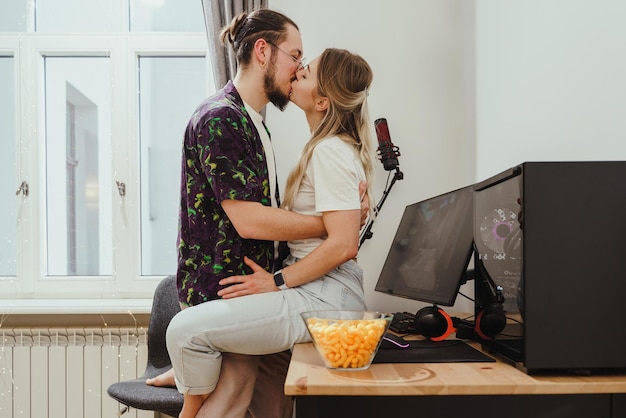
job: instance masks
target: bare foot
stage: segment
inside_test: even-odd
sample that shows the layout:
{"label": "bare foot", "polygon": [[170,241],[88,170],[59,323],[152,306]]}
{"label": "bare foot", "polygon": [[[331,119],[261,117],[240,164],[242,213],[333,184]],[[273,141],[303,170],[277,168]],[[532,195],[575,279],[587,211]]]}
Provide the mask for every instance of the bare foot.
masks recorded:
{"label": "bare foot", "polygon": [[146,382],[147,385],[161,387],[175,387],[175,379],[174,381],[175,376],[173,368],[153,378],[147,379]]}
{"label": "bare foot", "polygon": [[195,418],[198,412],[207,398],[208,398],[209,394],[203,395],[184,395],[184,401],[182,409],[179,415],[179,418]]}

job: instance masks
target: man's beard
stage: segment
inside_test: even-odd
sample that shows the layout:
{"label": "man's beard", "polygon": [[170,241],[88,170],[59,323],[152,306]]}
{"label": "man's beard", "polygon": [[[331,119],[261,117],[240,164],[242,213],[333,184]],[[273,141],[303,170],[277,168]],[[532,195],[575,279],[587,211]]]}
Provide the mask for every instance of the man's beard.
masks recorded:
{"label": "man's beard", "polygon": [[270,102],[277,108],[282,112],[286,107],[289,102],[289,95],[284,93],[276,84],[274,78],[276,73],[273,61],[264,76],[264,89],[267,97]]}

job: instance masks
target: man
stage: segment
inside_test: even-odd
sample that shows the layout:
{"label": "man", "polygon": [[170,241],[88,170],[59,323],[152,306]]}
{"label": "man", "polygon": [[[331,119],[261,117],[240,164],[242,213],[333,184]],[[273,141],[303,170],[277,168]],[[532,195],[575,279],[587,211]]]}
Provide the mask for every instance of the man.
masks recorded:
{"label": "man", "polygon": [[[268,271],[272,271],[277,254],[274,242],[324,236],[326,232],[320,217],[302,215],[279,209],[275,167],[269,134],[263,123],[260,112],[269,101],[282,111],[289,102],[291,83],[302,64],[302,41],[297,25],[289,18],[272,10],[263,9],[238,16],[222,31],[221,37],[224,44],[230,43],[236,55],[238,68],[235,78],[220,91],[200,105],[190,120],[185,136],[182,165],[178,279],[179,299],[184,308],[218,298],[221,278],[252,273],[243,261],[246,255]],[[229,354],[223,355],[221,382],[200,410],[198,417],[267,417],[291,417],[293,403],[282,391],[290,354],[285,352],[267,356],[248,356]],[[157,386],[171,384],[173,375],[169,374],[147,382]]]}

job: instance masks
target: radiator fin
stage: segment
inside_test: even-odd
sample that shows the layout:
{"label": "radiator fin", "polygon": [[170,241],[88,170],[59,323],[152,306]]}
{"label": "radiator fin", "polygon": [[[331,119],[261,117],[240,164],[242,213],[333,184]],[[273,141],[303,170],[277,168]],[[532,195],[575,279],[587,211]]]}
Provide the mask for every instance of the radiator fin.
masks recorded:
{"label": "radiator fin", "polygon": [[[98,328],[0,328],[0,418],[103,418],[116,417],[123,407],[107,395],[107,389],[112,383],[136,378],[143,375],[147,362],[147,328],[121,328],[105,327]],[[122,417],[135,418],[153,418],[155,413],[131,409]]]}

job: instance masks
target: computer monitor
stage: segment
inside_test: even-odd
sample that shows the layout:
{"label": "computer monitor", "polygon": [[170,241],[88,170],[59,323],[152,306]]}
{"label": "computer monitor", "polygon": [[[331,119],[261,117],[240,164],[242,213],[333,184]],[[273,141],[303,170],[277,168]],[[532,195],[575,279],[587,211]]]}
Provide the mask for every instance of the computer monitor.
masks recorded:
{"label": "computer monitor", "polygon": [[442,306],[453,306],[455,302],[460,286],[465,282],[467,267],[472,255],[473,231],[473,186],[468,186],[429,199],[406,206],[394,239],[375,289],[379,292]]}

